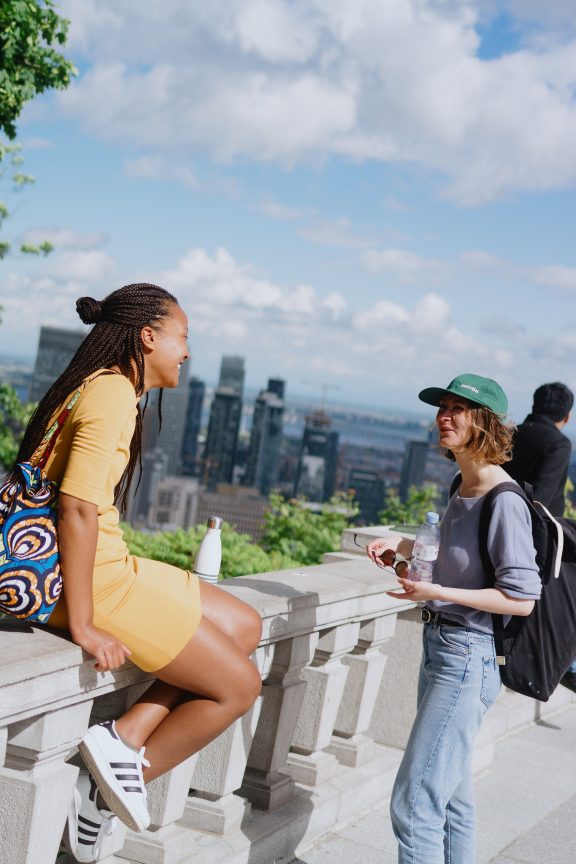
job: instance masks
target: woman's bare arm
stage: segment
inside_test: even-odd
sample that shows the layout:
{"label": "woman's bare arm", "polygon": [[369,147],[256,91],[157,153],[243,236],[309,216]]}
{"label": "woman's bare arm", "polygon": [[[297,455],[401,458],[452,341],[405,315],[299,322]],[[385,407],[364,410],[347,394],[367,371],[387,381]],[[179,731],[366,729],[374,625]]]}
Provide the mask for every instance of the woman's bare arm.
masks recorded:
{"label": "woman's bare arm", "polygon": [[409,579],[399,578],[399,582],[404,590],[397,592],[387,592],[392,596],[398,599],[410,599],[416,601],[429,601],[434,600],[458,604],[482,611],[494,614],[526,616],[533,611],[535,600],[510,597],[498,588],[470,589],[445,587],[437,584],[426,582],[413,582]]}
{"label": "woman's bare arm", "polygon": [[59,497],[58,518],[58,535],[60,560],[71,634],[74,642],[96,658],[96,669],[103,671],[120,667],[130,653],[129,649],[112,635],[96,627],[93,622],[93,605],[92,582],[98,534],[98,513],[95,505],[61,492]]}

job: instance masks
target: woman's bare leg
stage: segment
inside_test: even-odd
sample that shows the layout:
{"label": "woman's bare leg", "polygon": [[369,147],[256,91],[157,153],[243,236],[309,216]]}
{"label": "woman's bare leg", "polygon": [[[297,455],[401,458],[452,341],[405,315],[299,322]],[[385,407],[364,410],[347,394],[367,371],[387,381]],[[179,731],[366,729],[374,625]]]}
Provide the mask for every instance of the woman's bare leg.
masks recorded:
{"label": "woman's bare leg", "polygon": [[196,633],[177,658],[156,673],[158,680],[149,689],[116,724],[117,731],[128,742],[138,748],[145,744],[151,766],[143,772],[146,783],[183,761],[211,741],[252,705],[260,690],[260,675],[248,657],[258,644],[261,636],[261,619],[251,607],[213,586],[201,583],[203,617]]}
{"label": "woman's bare leg", "polygon": [[230,637],[246,655],[251,655],[260,642],[262,631],[262,618],[252,607],[220,588],[200,580],[200,591],[202,607],[202,615],[207,618],[224,633]]}

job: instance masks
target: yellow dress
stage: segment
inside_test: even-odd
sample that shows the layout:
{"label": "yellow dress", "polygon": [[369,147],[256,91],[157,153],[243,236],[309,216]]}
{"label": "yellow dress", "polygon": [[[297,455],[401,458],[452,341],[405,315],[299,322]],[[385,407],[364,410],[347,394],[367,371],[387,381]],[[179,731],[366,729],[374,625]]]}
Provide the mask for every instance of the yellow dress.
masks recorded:
{"label": "yellow dress", "polygon": [[[130,443],[134,431],[138,398],[130,381],[120,374],[104,374],[90,380],[72,409],[60,434],[46,467],[48,477],[57,482],[62,492],[98,506],[98,536],[93,578],[94,624],[116,636],[132,651],[130,660],[145,671],[156,671],[177,657],[194,633],[201,618],[201,604],[197,575],[167,564],[130,555],[119,526],[119,513],[114,504],[114,490],[128,464]],[[65,600],[66,576],[64,572],[64,591],[49,620],[49,626],[67,630],[68,619]]]}

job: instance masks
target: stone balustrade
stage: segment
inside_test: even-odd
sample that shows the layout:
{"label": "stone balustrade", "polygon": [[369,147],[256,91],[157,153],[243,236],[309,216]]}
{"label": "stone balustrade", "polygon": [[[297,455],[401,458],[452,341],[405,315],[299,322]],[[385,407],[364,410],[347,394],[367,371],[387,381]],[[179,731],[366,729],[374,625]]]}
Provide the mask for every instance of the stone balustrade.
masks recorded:
{"label": "stone balustrade", "polygon": [[[263,691],[253,709],[202,751],[148,786],[152,827],[139,835],[119,826],[103,845],[100,860],[106,864],[186,864],[266,864],[291,858],[295,851],[387,798],[414,713],[420,627],[414,604],[391,598],[386,592],[397,585],[394,575],[376,568],[354,543],[354,531],[343,536],[343,551],[327,557],[327,564],[228,580],[222,587],[249,603],[261,614],[265,629],[254,659],[263,677]],[[92,661],[76,645],[52,632],[9,621],[0,626],[0,864],[68,864],[72,859],[58,851],[77,774],[76,746],[91,722],[120,715],[146,688],[152,679],[129,663],[115,673],[96,673]],[[534,703],[509,693],[479,742],[479,764],[490,762],[493,739],[534,718]],[[571,697],[567,692],[556,695],[545,708],[553,710]],[[364,529],[357,538],[361,544],[385,529]]]}

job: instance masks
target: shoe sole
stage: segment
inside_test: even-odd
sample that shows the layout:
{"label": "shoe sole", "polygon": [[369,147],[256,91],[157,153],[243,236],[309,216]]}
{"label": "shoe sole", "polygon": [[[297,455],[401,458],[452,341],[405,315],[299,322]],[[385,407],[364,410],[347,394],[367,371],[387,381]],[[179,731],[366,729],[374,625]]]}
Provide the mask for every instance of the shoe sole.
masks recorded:
{"label": "shoe sole", "polygon": [[[140,823],[117,792],[115,786],[111,784],[110,779],[102,771],[98,761],[98,757],[107,764],[107,759],[95,742],[86,737],[78,745],[78,749],[100,792],[109,809],[130,829],[139,833],[146,829],[151,822]],[[114,779],[114,785],[118,782]]]}

